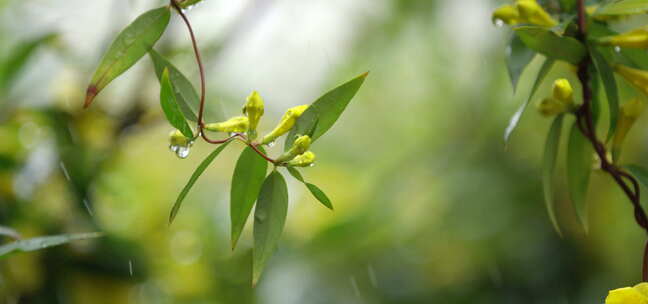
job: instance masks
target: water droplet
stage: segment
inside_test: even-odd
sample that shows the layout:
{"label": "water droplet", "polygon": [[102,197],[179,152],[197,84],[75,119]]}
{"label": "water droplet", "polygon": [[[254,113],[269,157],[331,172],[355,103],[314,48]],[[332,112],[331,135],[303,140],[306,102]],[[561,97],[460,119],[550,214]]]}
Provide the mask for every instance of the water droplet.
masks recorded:
{"label": "water droplet", "polygon": [[177,152],[180,147],[177,145],[169,145],[170,152],[171,151],[175,153]]}
{"label": "water droplet", "polygon": [[230,132],[229,135],[229,137],[232,137],[237,135],[239,133],[234,132]]}
{"label": "water droplet", "polygon": [[267,145],[267,146],[271,148],[275,146],[276,142],[274,141],[269,142]]}
{"label": "water droplet", "polygon": [[315,165],[316,164],[312,163],[307,167],[314,167]]}
{"label": "water droplet", "polygon": [[179,147],[176,152],[176,154],[179,158],[183,159],[187,158],[190,152],[190,147],[188,146],[184,147]]}
{"label": "water droplet", "polygon": [[500,19],[495,19],[494,23],[496,27],[500,28],[504,26],[504,21]]}
{"label": "water droplet", "polygon": [[615,52],[620,53],[621,51],[621,47],[617,46],[615,46],[614,49]]}

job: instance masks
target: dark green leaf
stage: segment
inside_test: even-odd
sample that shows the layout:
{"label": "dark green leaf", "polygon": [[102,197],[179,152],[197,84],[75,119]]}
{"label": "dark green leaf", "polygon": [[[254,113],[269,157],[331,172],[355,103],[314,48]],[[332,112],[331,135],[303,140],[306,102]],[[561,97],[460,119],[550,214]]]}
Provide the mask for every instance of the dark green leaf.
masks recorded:
{"label": "dark green leaf", "polygon": [[573,12],[576,8],[576,0],[560,0],[561,12],[566,13]]}
{"label": "dark green leaf", "polygon": [[316,126],[311,137],[313,142],[331,128],[346,108],[348,104],[360,88],[369,73],[367,72],[340,86],[328,92],[312,103],[308,109],[300,116],[295,125],[287,137],[284,148],[288,151],[295,139],[295,135],[308,133],[307,131],[312,129],[314,124]]}
{"label": "dark green leaf", "polygon": [[315,198],[326,207],[331,210],[334,209],[332,204],[330,200],[326,195],[320,188],[313,184],[306,182],[300,172],[296,168],[292,167],[287,167],[287,169],[292,176],[296,179],[303,183]]}
{"label": "dark green leaf", "polygon": [[554,32],[546,28],[537,26],[522,26],[515,28],[515,32],[526,46],[533,50],[545,55],[550,58],[567,61],[573,64],[578,64],[586,54],[586,48],[577,40],[571,37],[561,36]]}
{"label": "dark green leaf", "polygon": [[618,90],[613,70],[603,56],[594,48],[590,48],[590,52],[597,71],[601,79],[607,96],[609,112],[609,127],[607,136],[608,140],[612,137],[616,129],[619,113],[619,101]]}
{"label": "dark green leaf", "polygon": [[199,109],[199,105],[200,101],[199,96],[190,81],[172,64],[153,49],[148,52],[150,57],[153,62],[156,74],[159,80],[162,78],[163,71],[168,68],[169,72],[169,78],[173,86],[177,102],[185,117],[190,120],[196,122],[197,120],[197,113]]}
{"label": "dark green leaf", "polygon": [[644,187],[648,187],[648,171],[644,168],[637,165],[626,165],[628,166],[624,166]]}
{"label": "dark green leaf", "polygon": [[567,177],[571,200],[580,222],[587,233],[588,230],[586,197],[592,165],[592,150],[589,141],[583,136],[575,122],[571,129],[568,145],[567,158]]}
{"label": "dark green leaf", "polygon": [[553,66],[555,60],[547,58],[544,62],[537,75],[535,81],[528,98],[520,107],[512,117],[505,131],[504,139],[505,145],[509,140],[511,135],[517,126],[519,122],[521,117],[525,111],[535,94],[537,90]]}
{"label": "dark green leaf", "polygon": [[108,49],[94,75],[88,88],[84,106],[86,107],[90,105],[98,93],[112,81],[126,71],[131,67],[148,52],[159,39],[164,32],[170,20],[170,10],[168,6],[149,11],[140,16],[132,23],[122,31]]}
{"label": "dark green leaf", "polygon": [[265,180],[261,189],[257,204],[255,211],[254,229],[253,272],[253,287],[257,283],[259,278],[269,259],[276,249],[279,240],[283,230],[287,213],[288,201],[287,185],[281,174],[277,171],[273,171]]}
{"label": "dark green leaf", "polygon": [[8,89],[12,84],[39,47],[50,42],[56,38],[57,34],[46,34],[35,39],[24,42],[15,47],[10,53],[8,57],[3,60],[2,64],[0,64],[0,90]]}
{"label": "dark green leaf", "polygon": [[614,0],[603,6],[596,11],[594,15],[618,15],[639,14],[643,13],[648,12],[648,0]]}
{"label": "dark green leaf", "polygon": [[196,169],[190,178],[188,182],[182,190],[177,199],[171,211],[169,219],[169,224],[171,224],[175,218],[181,206],[184,199],[197,180],[218,155],[222,152],[229,143],[230,142],[226,142],[218,147],[204,159],[201,163]]}
{"label": "dark green leaf", "polygon": [[514,92],[516,91],[517,85],[520,77],[522,73],[535,56],[536,54],[535,52],[524,45],[524,44],[517,35],[513,35],[507,53],[507,65],[508,71]]}
{"label": "dark green leaf", "polygon": [[161,83],[160,100],[161,106],[167,119],[172,126],[181,131],[184,136],[188,138],[193,138],[193,134],[191,129],[181,111],[176,100],[176,97],[173,86],[169,78],[169,70],[165,68],[160,83]]}
{"label": "dark green leaf", "polygon": [[19,240],[0,246],[0,258],[12,252],[16,251],[29,252],[60,245],[74,241],[83,240],[101,237],[104,234],[97,232],[90,233],[69,234],[50,236]]}
{"label": "dark green leaf", "polygon": [[243,229],[254,204],[257,199],[267,171],[267,161],[252,149],[248,146],[242,152],[236,164],[232,179],[230,198],[231,236],[231,241],[232,249],[234,249]]}
{"label": "dark green leaf", "polygon": [[553,190],[554,174],[559,147],[562,124],[564,116],[560,115],[553,122],[546,140],[543,164],[543,172],[542,177],[545,202],[549,217],[556,231],[562,236],[562,233],[556,217],[555,210],[554,194]]}

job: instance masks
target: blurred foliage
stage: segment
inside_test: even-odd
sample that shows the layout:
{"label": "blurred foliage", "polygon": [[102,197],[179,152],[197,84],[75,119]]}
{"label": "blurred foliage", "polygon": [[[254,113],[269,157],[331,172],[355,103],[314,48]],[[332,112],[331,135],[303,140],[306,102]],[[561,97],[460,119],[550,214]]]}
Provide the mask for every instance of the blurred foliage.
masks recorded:
{"label": "blurred foliage", "polygon": [[[302,71],[299,75],[318,83],[317,90],[290,88],[310,97],[360,71],[370,69],[372,75],[332,132],[316,144],[322,160],[303,177],[326,190],[336,208],[334,213],[323,207],[296,181],[289,183],[291,201],[284,236],[258,287],[251,289],[252,230],[246,226],[237,249],[232,253],[229,241],[228,191],[237,151],[224,151],[205,173],[184,203],[183,212],[171,228],[167,224],[169,208],[194,168],[212,150],[204,145],[195,146],[188,160],[179,162],[167,147],[168,128],[156,100],[159,87],[150,62],[140,63],[121,87],[110,88],[90,110],[81,110],[86,83],[98,58],[69,38],[63,26],[18,33],[9,21],[34,16],[34,4],[5,0],[0,6],[7,21],[0,24],[0,61],[5,69],[12,50],[53,32],[59,36],[35,49],[0,98],[0,226],[10,227],[26,237],[101,230],[106,237],[28,253],[18,253],[0,260],[0,302],[13,303],[535,303],[600,303],[609,289],[635,283],[639,278],[640,249],[644,236],[628,217],[632,209],[621,192],[602,173],[594,172],[590,189],[590,233],[584,237],[569,203],[566,188],[559,186],[554,191],[565,238],[556,235],[544,209],[541,182],[541,153],[550,121],[529,110],[505,151],[501,136],[508,118],[527,97],[541,62],[537,57],[521,76],[518,91],[512,96],[502,51],[509,37],[491,26],[489,16],[498,1],[459,1],[401,0],[363,1],[353,13],[354,28],[338,28],[338,35],[352,31],[352,39],[319,76]],[[204,40],[209,79],[220,79],[218,66],[245,36],[231,41],[222,33]],[[647,151],[644,131],[648,122],[643,117],[628,136],[624,157],[638,164]],[[191,68],[192,63],[184,31],[163,40],[160,52]],[[233,89],[213,84],[209,96],[217,96],[225,110],[238,107],[245,96]],[[109,40],[128,20],[116,17],[103,37]],[[546,79],[562,78],[572,67],[557,63]],[[304,44],[259,50],[271,59],[292,47],[304,48]],[[325,2],[298,6],[315,10],[347,2]],[[210,7],[207,0],[189,11],[196,14]],[[248,35],[264,25],[254,24],[249,32],[235,31],[236,35]],[[150,7],[151,1],[132,1],[139,8]],[[550,83],[544,83],[537,92],[550,92]],[[301,57],[281,64],[299,66]],[[279,111],[270,109],[266,115],[279,119]],[[52,9],[52,1],[40,0],[35,2]],[[317,19],[322,29],[336,25]],[[48,83],[32,83],[49,73]],[[210,27],[198,26],[198,33],[210,32]],[[245,57],[240,59],[240,69],[248,68]],[[44,103],[33,102],[36,96],[46,96]],[[45,60],[56,61],[56,65],[41,65]],[[76,0],[78,8],[91,4]],[[96,18],[114,13],[99,11]],[[215,41],[234,44],[232,49]],[[620,87],[621,97],[629,89]]]}

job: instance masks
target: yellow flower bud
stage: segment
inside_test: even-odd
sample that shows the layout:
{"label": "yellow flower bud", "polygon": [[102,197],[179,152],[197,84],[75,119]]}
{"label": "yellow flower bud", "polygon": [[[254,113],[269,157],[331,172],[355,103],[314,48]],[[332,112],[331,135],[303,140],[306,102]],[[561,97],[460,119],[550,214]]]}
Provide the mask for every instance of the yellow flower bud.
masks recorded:
{"label": "yellow flower bud", "polygon": [[605,37],[598,39],[597,43],[608,46],[615,46],[627,48],[648,48],[648,29],[643,28],[633,30],[617,35]]}
{"label": "yellow flower bud", "polygon": [[519,18],[519,14],[518,10],[515,6],[511,5],[505,5],[498,8],[493,12],[492,16],[492,20],[495,24],[499,20],[504,23],[510,25],[514,25],[518,23]]}
{"label": "yellow flower bud", "polygon": [[550,27],[556,26],[558,23],[534,0],[518,0],[516,4],[520,17],[520,23],[528,23],[541,26]]}
{"label": "yellow flower bud", "polygon": [[569,110],[569,109],[566,103],[562,101],[555,98],[548,97],[540,101],[537,105],[538,111],[544,116],[548,117],[558,115],[563,113]]}
{"label": "yellow flower bud", "polygon": [[648,72],[642,70],[636,69],[621,65],[615,65],[614,70],[622,76],[629,82],[644,94],[648,95]]}
{"label": "yellow flower bud", "polygon": [[206,124],[205,127],[208,131],[221,132],[238,133],[242,133],[247,131],[249,127],[249,121],[248,117],[242,116],[234,117],[228,120],[223,122]]}
{"label": "yellow flower bud", "polygon": [[169,137],[170,146],[182,147],[187,146],[189,145],[190,139],[186,137],[178,130],[174,130],[170,132]]}
{"label": "yellow flower bud", "polygon": [[264,113],[264,102],[260,95],[259,95],[257,91],[253,91],[247,98],[247,102],[243,108],[243,113],[246,114],[249,120],[249,133],[248,137],[253,141],[256,137],[256,130],[260,120]]}
{"label": "yellow flower bud", "polygon": [[275,129],[265,136],[262,141],[262,144],[268,144],[272,142],[277,138],[290,131],[295,124],[297,120],[310,105],[301,105],[288,109],[278,124]]}
{"label": "yellow flower bud", "polygon": [[297,156],[291,160],[286,163],[287,166],[300,167],[307,167],[313,165],[314,161],[315,161],[316,157],[314,153],[310,151],[308,151],[304,153]]}
{"label": "yellow flower bud", "polygon": [[626,287],[613,290],[610,291],[605,301],[605,304],[648,304],[648,283],[641,283],[633,287]]}
{"label": "yellow flower bud", "polygon": [[311,139],[309,135],[304,135],[298,137],[294,142],[291,148],[277,159],[277,162],[282,162],[287,161],[292,159],[296,156],[305,153],[310,147],[311,143]]}
{"label": "yellow flower bud", "polygon": [[553,96],[554,98],[567,103],[571,103],[573,99],[573,89],[570,83],[567,79],[562,78],[556,80],[553,85]]}
{"label": "yellow flower bud", "polygon": [[644,109],[644,105],[642,101],[637,98],[635,98],[622,105],[619,118],[614,136],[612,150],[613,154],[613,158],[615,161],[619,159],[623,145],[624,140],[634,124]]}

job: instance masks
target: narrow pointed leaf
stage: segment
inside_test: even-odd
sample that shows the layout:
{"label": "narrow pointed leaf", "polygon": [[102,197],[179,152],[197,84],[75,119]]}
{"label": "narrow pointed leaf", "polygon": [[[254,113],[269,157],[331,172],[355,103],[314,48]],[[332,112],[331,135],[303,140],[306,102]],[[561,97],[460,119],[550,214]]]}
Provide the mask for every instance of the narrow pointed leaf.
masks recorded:
{"label": "narrow pointed leaf", "polygon": [[608,141],[613,136],[616,129],[619,113],[619,98],[617,85],[613,70],[603,56],[594,48],[590,48],[590,52],[601,80],[607,96],[609,112],[609,127],[607,137]]}
{"label": "narrow pointed leaf", "polygon": [[84,107],[89,106],[99,92],[100,92],[113,80],[129,69],[147,53],[159,39],[168,25],[170,18],[170,10],[168,6],[157,8],[143,14],[121,32],[113,42],[104,56],[95,73],[87,90],[87,94]]}
{"label": "narrow pointed leaf", "polygon": [[17,78],[22,70],[23,70],[32,57],[41,46],[50,42],[59,36],[56,34],[50,33],[22,43],[15,47],[0,65],[0,90],[8,89]]}
{"label": "narrow pointed leaf", "polygon": [[266,265],[268,260],[275,251],[284,228],[288,205],[288,196],[286,183],[282,175],[277,171],[273,171],[264,182],[260,193],[255,211],[254,229],[253,270],[253,287],[257,284],[261,274]]}
{"label": "narrow pointed leaf", "polygon": [[0,226],[0,236],[6,236],[15,239],[19,239],[21,238],[19,233],[13,229],[4,226]]}
{"label": "narrow pointed leaf", "polygon": [[295,125],[289,134],[286,139],[286,143],[284,147],[286,150],[290,148],[295,139],[295,135],[302,134],[306,134],[316,125],[311,138],[313,142],[329,130],[338,119],[364,82],[369,72],[367,72],[336,88],[328,92],[313,102],[307,110],[300,116]]}
{"label": "narrow pointed leaf", "polygon": [[182,8],[188,8],[202,1],[203,0],[186,0],[182,1],[178,1],[180,2],[179,5]]}
{"label": "narrow pointed leaf", "polygon": [[522,116],[526,110],[529,104],[533,98],[537,90],[540,86],[547,75],[553,66],[555,60],[547,58],[544,62],[539,71],[528,98],[513,115],[505,131],[504,140],[505,144],[507,144],[513,132],[516,128]]}
{"label": "narrow pointed leaf", "polygon": [[267,170],[267,161],[258,154],[250,147],[246,147],[241,154],[237,162],[233,173],[230,197],[231,237],[231,241],[232,249],[234,249],[239,239],[253,206],[259,195]]}
{"label": "narrow pointed leaf", "polygon": [[320,188],[313,184],[306,182],[300,172],[296,168],[292,167],[287,167],[287,169],[292,176],[296,179],[303,183],[315,198],[323,205],[330,210],[334,210],[333,206],[330,200],[326,195]]}
{"label": "narrow pointed leaf", "polygon": [[521,26],[515,28],[515,33],[519,36],[521,40],[527,47],[540,53],[550,58],[558,60],[563,60],[573,64],[577,64],[583,59],[586,54],[586,49],[584,45],[574,38],[562,36],[546,28],[537,26]]}
{"label": "narrow pointed leaf", "polygon": [[563,120],[564,115],[559,115],[553,122],[546,140],[543,164],[543,171],[542,175],[544,195],[547,211],[551,221],[558,234],[562,236],[562,232],[556,216],[553,186],[554,180],[554,173],[556,165],[556,161],[558,153]]}
{"label": "narrow pointed leaf", "polygon": [[193,133],[184,116],[176,100],[176,96],[174,92],[173,86],[169,78],[169,70],[165,68],[160,83],[161,83],[160,100],[161,106],[166,117],[170,124],[181,132],[186,138],[193,138]]}
{"label": "narrow pointed leaf", "polygon": [[513,35],[509,47],[507,51],[507,59],[506,57],[507,67],[514,93],[516,91],[518,82],[521,75],[524,70],[529,64],[536,55],[535,51],[532,50],[527,47],[524,44],[517,35]]}
{"label": "narrow pointed leaf", "polygon": [[170,214],[169,220],[169,224],[171,224],[175,218],[185,198],[195,183],[207,168],[213,161],[226,147],[230,142],[226,142],[218,147],[206,157],[196,169],[185,186],[180,193],[174,204]]}
{"label": "narrow pointed leaf", "polygon": [[588,230],[587,209],[586,198],[591,170],[592,162],[592,150],[588,141],[581,133],[575,122],[571,129],[568,143],[567,160],[567,177],[570,196],[571,200],[580,222],[586,233]]}
{"label": "narrow pointed leaf", "polygon": [[621,15],[636,14],[640,14],[648,12],[648,0],[614,0],[599,8],[595,13],[595,15]]}
{"label": "narrow pointed leaf", "polygon": [[4,245],[0,246],[0,257],[6,256],[8,254],[17,251],[28,252],[43,249],[68,243],[73,241],[97,238],[103,236],[103,234],[98,232],[93,232],[91,233],[87,233],[69,234],[39,237],[15,241]]}
{"label": "narrow pointed leaf", "polygon": [[648,187],[648,170],[640,166],[636,165],[626,165],[625,168],[641,183],[644,187]]}

